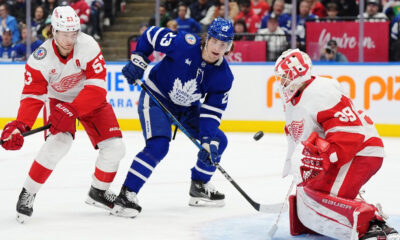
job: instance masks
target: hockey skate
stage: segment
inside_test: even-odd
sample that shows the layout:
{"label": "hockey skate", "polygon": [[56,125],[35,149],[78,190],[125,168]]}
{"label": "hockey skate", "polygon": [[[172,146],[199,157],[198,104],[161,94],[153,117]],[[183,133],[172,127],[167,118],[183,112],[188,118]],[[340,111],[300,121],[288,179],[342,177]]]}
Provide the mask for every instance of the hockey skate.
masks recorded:
{"label": "hockey skate", "polygon": [[17,214],[16,220],[21,224],[27,221],[31,216],[33,212],[33,205],[36,194],[32,194],[28,192],[25,188],[23,188],[19,196],[19,198],[16,206]]}
{"label": "hockey skate", "polygon": [[84,202],[90,205],[108,210],[111,210],[114,206],[114,202],[117,196],[114,193],[109,190],[101,190],[91,186],[91,187],[88,193],[88,197],[86,201]]}
{"label": "hockey skate", "polygon": [[111,214],[114,215],[123,217],[132,218],[136,217],[141,211],[141,207],[138,204],[138,200],[135,192],[129,192],[125,186],[123,186],[120,193],[116,199],[114,203],[114,206],[112,210],[111,208]]}
{"label": "hockey skate", "polygon": [[216,190],[211,184],[202,182],[203,181],[195,181],[193,180],[191,184],[190,190],[189,194],[190,194],[189,206],[202,207],[222,207],[225,205],[224,200],[225,196],[221,193]]}
{"label": "hockey skate", "polygon": [[400,236],[397,231],[393,228],[389,226],[383,221],[374,219],[370,223],[370,227],[368,231],[365,235],[360,238],[360,240],[400,240]]}

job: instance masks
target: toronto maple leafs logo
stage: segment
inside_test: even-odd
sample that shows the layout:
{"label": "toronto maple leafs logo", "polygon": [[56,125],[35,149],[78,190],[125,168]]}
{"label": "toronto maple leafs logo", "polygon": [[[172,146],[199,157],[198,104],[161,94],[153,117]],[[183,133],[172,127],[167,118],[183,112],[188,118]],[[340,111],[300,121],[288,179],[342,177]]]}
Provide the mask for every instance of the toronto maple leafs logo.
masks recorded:
{"label": "toronto maple leafs logo", "polygon": [[285,132],[287,130],[294,140],[296,142],[298,142],[303,133],[304,129],[304,119],[300,121],[292,121],[288,126],[287,124],[287,128],[285,126]]}
{"label": "toronto maple leafs logo", "polygon": [[197,81],[198,77],[200,77],[200,81],[198,82],[201,82],[203,78],[203,71],[199,70],[198,70],[195,78],[188,81],[184,83],[178,78],[176,78],[174,82],[173,89],[169,92],[169,96],[170,98],[175,104],[183,106],[189,106],[194,102],[198,101],[201,97],[201,93],[195,93],[197,89]]}

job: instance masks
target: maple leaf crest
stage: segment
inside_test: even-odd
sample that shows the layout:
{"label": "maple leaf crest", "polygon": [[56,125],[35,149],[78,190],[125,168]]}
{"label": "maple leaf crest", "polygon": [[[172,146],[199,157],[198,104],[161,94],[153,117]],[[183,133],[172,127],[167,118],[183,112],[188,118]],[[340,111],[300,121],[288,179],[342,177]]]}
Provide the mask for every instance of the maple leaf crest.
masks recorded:
{"label": "maple leaf crest", "polygon": [[173,89],[169,92],[169,96],[170,98],[175,104],[183,106],[190,106],[192,102],[198,101],[201,97],[201,94],[197,93],[195,93],[197,89],[197,85],[196,78],[190,80],[182,84],[182,81],[178,78],[176,78],[174,82]]}

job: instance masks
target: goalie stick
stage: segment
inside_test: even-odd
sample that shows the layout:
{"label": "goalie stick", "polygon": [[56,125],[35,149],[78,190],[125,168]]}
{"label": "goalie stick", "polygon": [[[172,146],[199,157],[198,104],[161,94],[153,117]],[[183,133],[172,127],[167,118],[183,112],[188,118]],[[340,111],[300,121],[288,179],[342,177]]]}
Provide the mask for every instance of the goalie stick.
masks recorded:
{"label": "goalie stick", "polygon": [[[241,194],[253,207],[255,209],[260,212],[271,213],[279,213],[283,207],[284,203],[270,204],[261,204],[256,202],[251,198],[247,194],[233,179],[221,166],[218,162],[213,162],[213,164],[224,176]],[[185,128],[176,118],[158,99],[139,78],[136,82],[150,97],[167,115],[185,135],[196,145],[199,150],[206,150]]]}
{"label": "goalie stick", "polygon": [[[21,134],[23,135],[21,136],[25,136],[23,137],[27,136],[37,133],[50,128],[51,124],[47,124],[49,125],[45,125],[41,127],[34,129],[31,130]],[[1,140],[0,141],[0,145],[1,145],[6,141]]]}

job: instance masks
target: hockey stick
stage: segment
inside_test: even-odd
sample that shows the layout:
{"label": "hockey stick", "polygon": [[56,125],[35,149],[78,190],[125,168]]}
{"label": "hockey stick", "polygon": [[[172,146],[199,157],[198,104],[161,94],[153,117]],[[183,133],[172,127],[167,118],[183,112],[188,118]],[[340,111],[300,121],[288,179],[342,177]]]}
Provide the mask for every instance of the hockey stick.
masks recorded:
{"label": "hockey stick", "polygon": [[[31,130],[24,133],[22,133],[22,136],[26,137],[27,136],[37,133],[50,128],[51,124],[46,124],[48,125],[45,125],[41,127],[34,129]],[[0,141],[0,145],[1,145],[6,141],[1,140]]]}
{"label": "hockey stick", "polygon": [[272,239],[278,229],[278,224],[281,216],[286,207],[287,203],[288,200],[292,190],[295,185],[295,178],[293,178],[293,179],[286,195],[283,203],[276,220],[274,224],[270,229],[267,235],[269,237],[266,239]]}
{"label": "hockey stick", "polygon": [[[257,211],[269,213],[278,213],[282,207],[284,203],[272,204],[261,204],[256,202],[247,195],[244,191],[221,166],[218,162],[213,162],[214,165],[225,177],[241,194]],[[189,139],[196,145],[199,150],[206,150],[185,128],[176,118],[158,99],[139,78],[136,82],[150,97],[168,116]]]}

